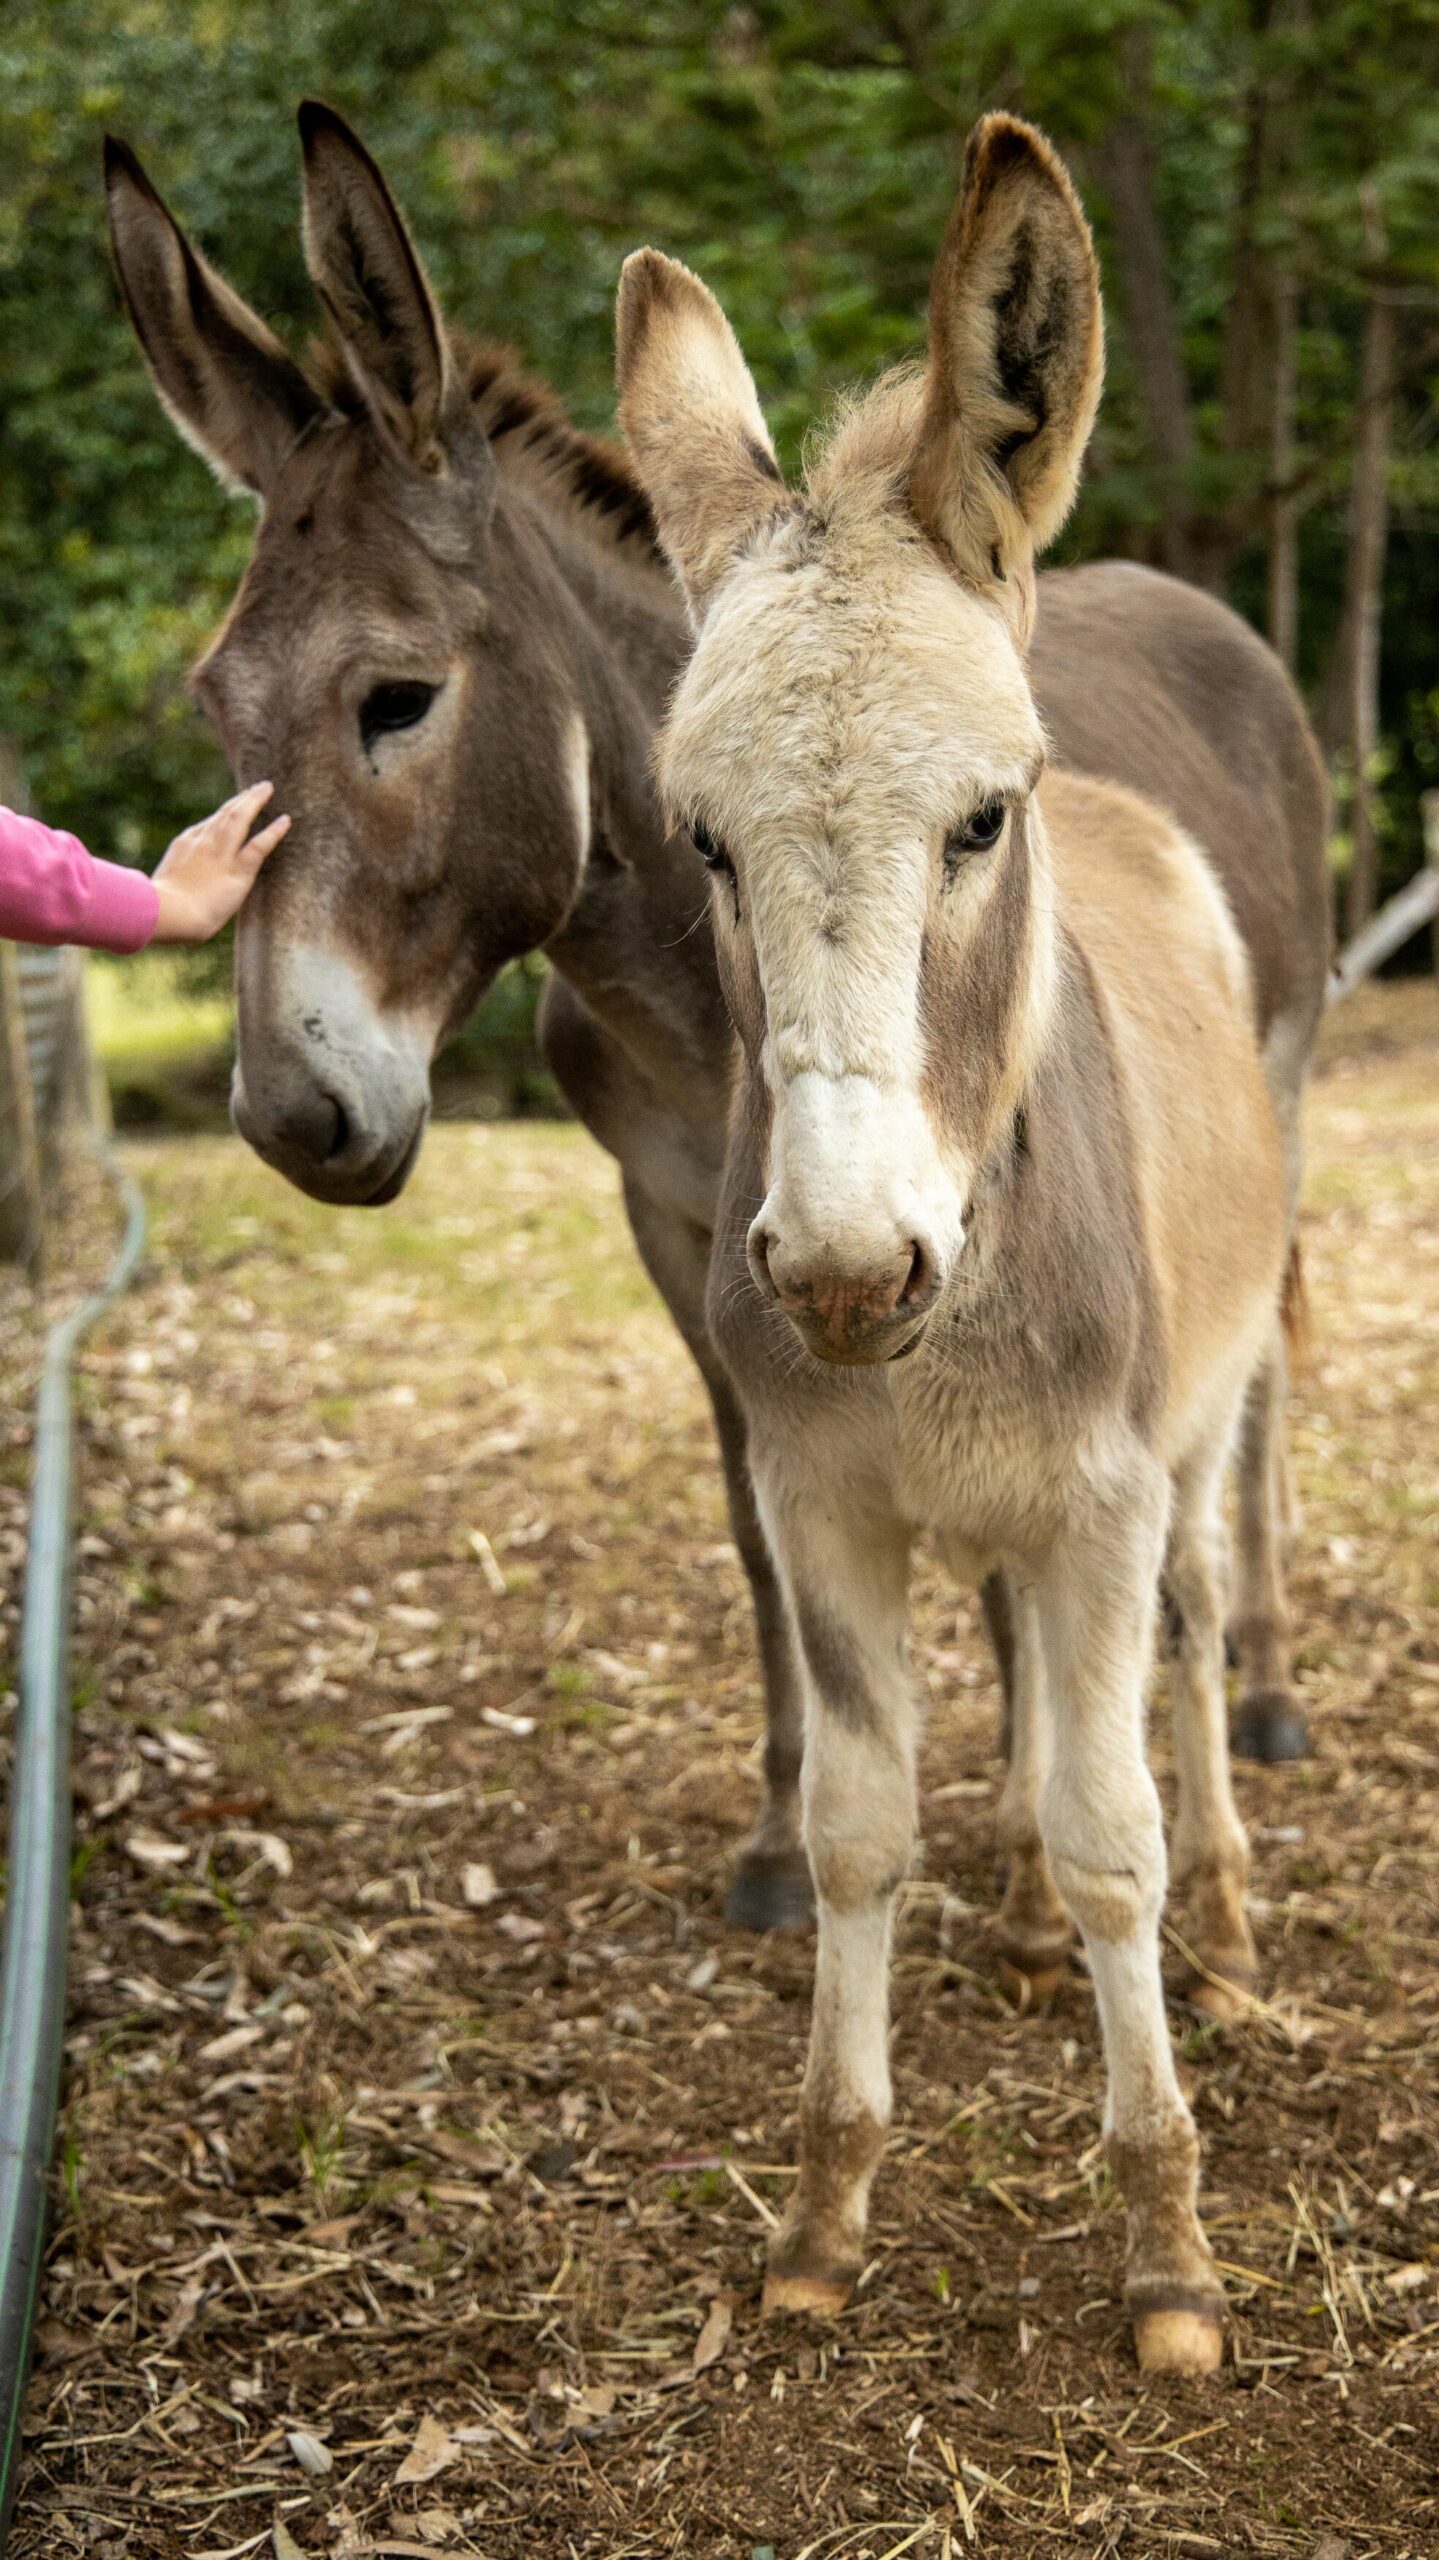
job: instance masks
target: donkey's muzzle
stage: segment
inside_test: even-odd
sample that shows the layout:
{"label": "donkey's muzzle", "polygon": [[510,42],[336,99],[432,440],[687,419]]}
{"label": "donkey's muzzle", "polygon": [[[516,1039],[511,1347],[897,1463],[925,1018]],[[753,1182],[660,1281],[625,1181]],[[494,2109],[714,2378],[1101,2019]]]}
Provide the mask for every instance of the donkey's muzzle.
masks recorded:
{"label": "donkey's muzzle", "polygon": [[284,1079],[268,1079],[253,1091],[237,1069],[232,1092],[232,1117],[237,1131],[264,1161],[307,1195],[332,1205],[380,1206],[395,1198],[404,1186],[419,1153],[427,1117],[427,1097],[405,1097],[402,1108],[365,1109],[367,1097],[294,1074]]}
{"label": "donkey's muzzle", "polygon": [[239,1133],[269,1165],[312,1198],[334,1205],[379,1206],[398,1195],[416,1161],[428,1117],[430,1038],[422,1025],[405,1015],[381,1009],[355,966],[333,949],[265,940],[257,921],[241,924],[239,987],[239,1053],[232,1090],[232,1117]]}
{"label": "donkey's muzzle", "polygon": [[866,1365],[889,1361],[914,1348],[940,1289],[942,1276],[937,1256],[924,1239],[901,1238],[890,1252],[878,1254],[859,1267],[832,1254],[787,1250],[783,1238],[758,1218],[749,1236],[749,1261],[756,1284],[768,1301],[785,1312],[814,1356],[835,1364]]}

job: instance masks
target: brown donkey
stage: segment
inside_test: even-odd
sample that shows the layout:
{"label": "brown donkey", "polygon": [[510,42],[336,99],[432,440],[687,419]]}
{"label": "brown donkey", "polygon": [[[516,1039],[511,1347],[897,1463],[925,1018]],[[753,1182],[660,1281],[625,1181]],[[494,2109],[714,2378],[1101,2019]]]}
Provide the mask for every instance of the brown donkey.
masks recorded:
{"label": "brown donkey", "polygon": [[[620,1162],[627,1209],[643,1256],[702,1372],[714,1404],[735,1533],[754,1596],[767,1701],[766,1803],[731,1892],[730,1916],[759,1927],[804,1915],[810,1890],[798,1833],[799,1702],[791,1639],[749,1490],[743,1416],[708,1334],[703,1296],[720,1179],[732,1044],[694,847],[664,829],[648,774],[653,733],[690,639],[642,492],[617,454],[570,428],[549,397],[493,352],[457,352],[383,178],[340,118],[315,105],[303,110],[306,251],[333,335],[304,370],[190,246],[124,145],[106,153],[112,229],[121,282],[155,385],[175,422],[213,467],[262,503],[254,556],[226,624],[195,679],[239,776],[271,772],[296,823],[282,857],[268,866],[239,928],[237,1122],[265,1159],[314,1197],[362,1204],[394,1197],[420,1149],[433,1051],[511,955],[543,947],[553,964],[540,1027],[546,1053],[577,1114]],[[1056,758],[1161,796],[1221,868],[1253,959],[1256,1006],[1287,1127],[1295,1128],[1304,1064],[1322,997],[1327,944],[1322,789],[1301,710],[1274,658],[1214,600],[1140,568],[1109,564],[1045,577],[1030,673]],[[1260,1746],[1283,1740],[1293,1697],[1277,1684],[1284,1629],[1277,1551],[1278,1385],[1255,1414],[1252,1515],[1241,1543],[1241,1733],[1260,1708]],[[1053,1960],[1057,1920],[1036,1852],[1021,1747],[1005,1821],[1018,1856],[1005,1933],[1012,1958],[1035,1975]]]}
{"label": "brown donkey", "polygon": [[744,1050],[710,1284],[711,1323],[745,1404],[759,1504],[799,1630],[808,1691],[803,1813],[820,1917],[798,2187],[771,2254],[773,2305],[833,2308],[862,2267],[868,2194],[890,2112],[886,1982],[892,1900],[914,1850],[916,1705],[904,1660],[909,1549],[921,1531],[966,1575],[1003,1565],[1015,1606],[1016,1663],[1048,1867],[1084,1937],[1105,2037],[1109,2155],[1128,2206],[1128,2300],[1145,2367],[1206,2371],[1221,2354],[1222,2292],[1196,2210],[1197,2141],[1167,2037],[1157,1941],[1165,1862],[1158,1798],[1144,1758],[1143,1698],[1161,1566],[1177,1609],[1181,1824],[1204,1842],[1200,1952],[1241,1949],[1243,1844],[1229,1796],[1224,1729],[1219,1485],[1246,1393],[1271,1340],[1290,1230],[1284,1142],[1256,1043],[1250,959],[1210,863],[1160,806],[1116,785],[1052,771],[1025,661],[1035,608],[1033,560],[1067,513],[1100,391],[1103,333],[1093,247],[1066,173],[1040,135],[999,115],[972,136],[960,204],[935,273],[927,368],[890,377],[846,417],[795,495],[781,481],[745,362],[714,299],[688,271],[648,250],[627,262],[618,306],[621,419],[699,628],[659,743],[664,798],[711,866],[719,963]]}

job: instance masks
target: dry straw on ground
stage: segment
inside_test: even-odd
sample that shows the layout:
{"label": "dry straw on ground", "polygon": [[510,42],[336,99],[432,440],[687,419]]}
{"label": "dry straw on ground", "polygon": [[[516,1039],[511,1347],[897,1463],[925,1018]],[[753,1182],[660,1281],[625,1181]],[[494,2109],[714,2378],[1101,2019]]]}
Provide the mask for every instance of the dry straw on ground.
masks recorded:
{"label": "dry straw on ground", "polygon": [[[1203,2032],[1175,2013],[1207,2154],[1207,2210],[1234,2304],[1234,2358],[1215,2386],[1139,2382],[1117,2299],[1121,2234],[1095,2146],[1099,2077],[1090,1994],[1078,1968],[1049,2017],[1014,2021],[993,1993],[995,1690],[970,1609],[924,1579],[916,1654],[930,1696],[925,1865],[906,1896],[895,1976],[898,2130],[876,2193],[873,2261],[856,2306],[833,2328],[758,2322],[759,2254],[784,2193],[806,2016],[809,1944],[728,1937],[718,1898],[752,1800],[757,1697],[745,1610],[696,1384],[625,1243],[611,1168],[571,1129],[437,1130],[412,1193],[383,1219],[330,1215],[288,1194],[233,1143],[132,1148],[156,1211],[149,1275],[86,1363],[73,2037],[16,2560],[483,2554],[486,2560],[891,2560],[1051,2552],[1418,2560],[1439,2550],[1439,1979],[1434,1818],[1439,1767],[1439,1048],[1431,996],[1415,987],[1356,999],[1313,1099],[1307,1238],[1317,1342],[1298,1400],[1300,1666],[1319,1746],[1309,1766],[1243,1774],[1268,2000],[1240,2029]],[[27,1417],[18,1394],[4,1419],[0,1515],[7,1574],[18,1563]],[[12,1300],[2,1356],[22,1376],[28,1333]]]}

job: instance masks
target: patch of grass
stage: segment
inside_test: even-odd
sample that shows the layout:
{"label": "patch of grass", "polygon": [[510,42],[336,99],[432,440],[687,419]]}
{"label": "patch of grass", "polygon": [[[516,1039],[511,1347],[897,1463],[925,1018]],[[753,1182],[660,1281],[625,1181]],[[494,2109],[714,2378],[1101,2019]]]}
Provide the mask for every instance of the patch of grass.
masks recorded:
{"label": "patch of grass", "polygon": [[298,2146],[303,2173],[323,2214],[330,2215],[342,2210],[348,2191],[348,2183],[343,2174],[345,2127],[343,2117],[332,2117],[309,2126],[302,2121],[297,2126]]}
{"label": "patch of grass", "polygon": [[160,948],[125,959],[94,955],[87,970],[88,1017],[96,1052],[106,1071],[173,1067],[230,1045],[235,1012],[230,994],[222,988],[200,992],[194,984],[193,971],[183,954]]}
{"label": "patch of grass", "polygon": [[102,1840],[98,1833],[92,1833],[76,1842],[72,1851],[69,1870],[69,1890],[71,1902],[77,1902],[81,1899],[84,1884],[90,1870],[101,1854]]}
{"label": "patch of grass", "polygon": [[619,1722],[619,1711],[602,1700],[591,1697],[579,1699],[566,1706],[554,1721],[554,1728],[563,1733],[604,1732]]}
{"label": "patch of grass", "polygon": [[233,1044],[233,1002],[227,990],[199,987],[188,955],[159,949],[124,960],[94,956],[87,971],[88,1014],[98,1059],[106,1076],[117,1124],[132,1127],[165,1123],[188,1129],[223,1125]]}
{"label": "patch of grass", "polygon": [[84,2173],[84,2156],[78,2131],[73,2123],[67,2122],[64,2131],[61,2153],[61,2171],[62,2181],[72,2216],[78,2217]]}
{"label": "patch of grass", "polygon": [[693,2209],[712,2209],[723,2203],[732,2193],[730,2182],[722,2168],[696,2170],[666,2180],[666,2193],[672,2204]]}
{"label": "patch of grass", "polygon": [[550,1688],[561,1698],[583,1697],[591,1685],[590,1676],[583,1666],[566,1662],[556,1662],[550,1666],[547,1676]]}

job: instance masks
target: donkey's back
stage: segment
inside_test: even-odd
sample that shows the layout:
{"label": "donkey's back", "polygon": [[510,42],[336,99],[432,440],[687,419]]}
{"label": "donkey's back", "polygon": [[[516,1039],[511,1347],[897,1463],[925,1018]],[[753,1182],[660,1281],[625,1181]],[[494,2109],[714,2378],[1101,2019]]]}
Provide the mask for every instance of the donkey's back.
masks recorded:
{"label": "donkey's back", "polygon": [[1166,809],[1203,848],[1224,887],[1250,957],[1261,1039],[1303,1059],[1322,1008],[1331,949],[1331,900],[1326,862],[1327,786],[1319,750],[1299,695],[1276,655],[1239,616],[1211,595],[1137,563],[1108,561],[1045,574],[1038,582],[1038,611],[1030,662],[1031,681],[1058,762],[1103,780],[1117,777]]}

